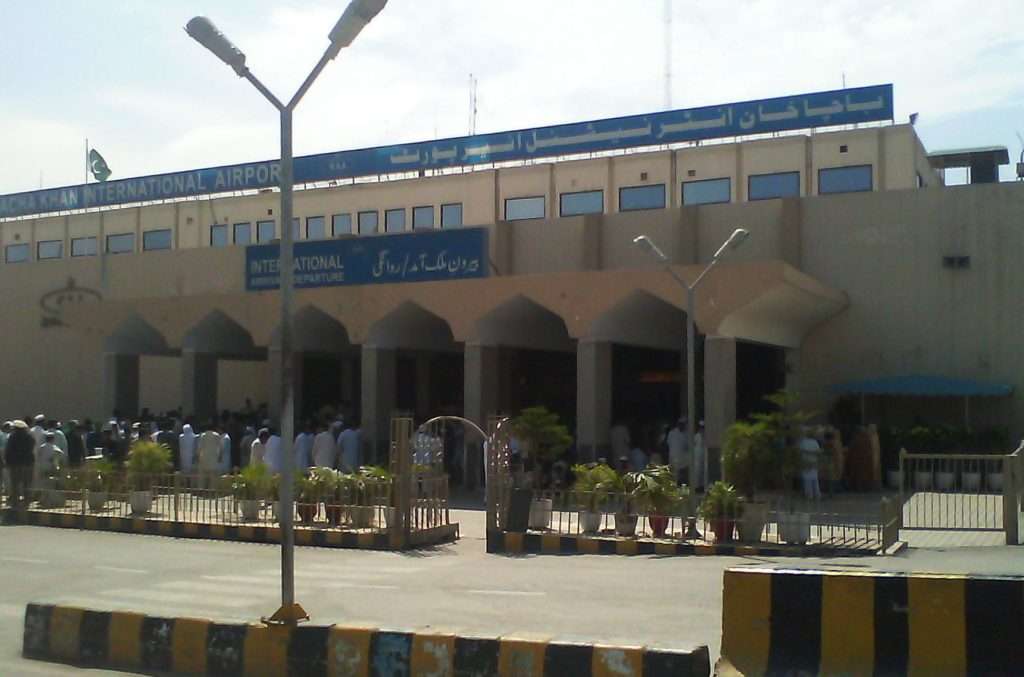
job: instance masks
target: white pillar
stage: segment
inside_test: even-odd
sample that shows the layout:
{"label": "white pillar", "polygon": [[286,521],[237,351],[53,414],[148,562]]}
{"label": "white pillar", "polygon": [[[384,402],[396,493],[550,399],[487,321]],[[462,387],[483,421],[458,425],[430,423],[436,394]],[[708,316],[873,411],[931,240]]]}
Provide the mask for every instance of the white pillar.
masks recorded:
{"label": "white pillar", "polygon": [[720,453],[726,430],[736,419],[737,376],[736,365],[736,339],[709,335],[705,340],[704,349],[704,387],[705,445],[708,455],[710,471],[709,479],[721,477],[720,464]]}
{"label": "white pillar", "polygon": [[396,398],[396,353],[394,349],[364,345],[361,352],[362,386],[361,400],[362,404],[360,417],[365,460],[369,462],[384,458],[390,434],[390,418],[395,408]]}
{"label": "white pillar", "polygon": [[611,425],[612,411],[612,343],[582,339],[577,344],[577,449],[579,459],[591,461],[601,457],[607,458],[610,452],[609,430]]}
{"label": "white pillar", "polygon": [[115,410],[125,417],[137,414],[139,410],[140,370],[140,359],[138,355],[131,355],[111,353],[104,353],[104,406],[103,417],[110,417]]}

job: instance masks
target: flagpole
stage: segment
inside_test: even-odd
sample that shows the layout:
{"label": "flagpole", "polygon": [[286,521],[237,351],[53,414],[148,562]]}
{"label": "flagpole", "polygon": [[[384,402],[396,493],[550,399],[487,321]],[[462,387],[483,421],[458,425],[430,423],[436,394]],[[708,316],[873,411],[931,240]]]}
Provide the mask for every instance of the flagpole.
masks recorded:
{"label": "flagpole", "polygon": [[89,146],[88,139],[86,136],[85,141],[85,183],[88,184],[89,168]]}

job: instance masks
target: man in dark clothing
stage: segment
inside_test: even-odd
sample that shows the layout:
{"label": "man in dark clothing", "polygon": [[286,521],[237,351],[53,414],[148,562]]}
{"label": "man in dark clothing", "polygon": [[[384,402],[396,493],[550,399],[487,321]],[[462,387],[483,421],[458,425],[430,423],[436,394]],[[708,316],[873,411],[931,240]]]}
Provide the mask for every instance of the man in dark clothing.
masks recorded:
{"label": "man in dark clothing", "polygon": [[27,507],[29,496],[29,488],[31,484],[33,473],[35,441],[29,432],[27,424],[20,420],[14,422],[5,451],[5,462],[9,472],[10,481],[9,494],[9,505],[16,509]]}
{"label": "man in dark clothing", "polygon": [[67,437],[67,443],[68,447],[67,452],[68,460],[70,467],[76,467],[82,464],[86,455],[86,451],[84,437],[84,428],[80,425],[78,421],[70,421]]}

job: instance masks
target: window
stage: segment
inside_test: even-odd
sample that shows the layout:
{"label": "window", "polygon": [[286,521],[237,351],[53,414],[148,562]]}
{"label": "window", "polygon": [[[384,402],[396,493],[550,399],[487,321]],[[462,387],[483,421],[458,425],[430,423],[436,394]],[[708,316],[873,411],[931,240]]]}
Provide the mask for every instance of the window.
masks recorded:
{"label": "window", "polygon": [[266,220],[257,222],[257,241],[260,243],[270,242],[276,238],[276,223],[272,220]]}
{"label": "window", "polygon": [[378,220],[379,216],[377,211],[364,211],[358,213],[358,231],[360,235],[377,233],[378,228]]}
{"label": "window", "polygon": [[731,178],[720,178],[685,182],[683,183],[682,192],[682,205],[688,205],[714,204],[730,202],[731,194]]}
{"label": "window", "polygon": [[16,244],[7,245],[5,251],[5,261],[8,263],[16,263],[29,261],[30,255],[29,243],[20,243]]}
{"label": "window", "polygon": [[748,200],[761,200],[788,197],[800,197],[800,172],[784,172],[770,174],[754,175],[748,176]]}
{"label": "window", "polygon": [[451,203],[441,205],[441,228],[460,227],[463,225],[463,208],[461,203]]}
{"label": "window", "polygon": [[41,241],[37,243],[37,260],[58,259],[62,258],[63,252],[63,241],[59,240]]}
{"label": "window", "polygon": [[326,229],[325,217],[321,216],[315,216],[306,218],[306,223],[307,239],[323,239],[327,236]]}
{"label": "window", "polygon": [[916,187],[919,189],[923,187],[924,187],[925,183],[923,178],[921,174],[920,173],[916,173]]}
{"label": "window", "polygon": [[665,184],[624,187],[619,189],[619,211],[628,211],[650,209],[659,209],[665,207]]}
{"label": "window", "polygon": [[422,206],[413,208],[413,228],[434,228],[434,210],[433,206]]}
{"label": "window", "polygon": [[71,253],[72,257],[85,256],[94,256],[98,254],[97,237],[82,237],[71,239]]}
{"label": "window", "polygon": [[392,233],[405,231],[406,217],[405,209],[391,209],[385,211],[385,232]]}
{"label": "window", "polygon": [[160,230],[145,231],[143,234],[143,251],[172,249],[172,233],[170,229],[162,229]]}
{"label": "window", "polygon": [[248,245],[252,243],[252,231],[251,224],[247,222],[242,223],[237,223],[233,225],[234,235],[234,243],[237,245]]}
{"label": "window", "polygon": [[229,245],[228,230],[228,225],[212,225],[210,228],[210,247],[223,247]]}
{"label": "window", "polygon": [[856,192],[866,192],[872,190],[872,165],[867,165],[831,168],[824,168],[819,170],[818,179],[818,194],[826,194]]}
{"label": "window", "polygon": [[352,219],[351,214],[347,213],[342,214],[336,214],[332,216],[332,231],[334,236],[352,234]]}
{"label": "window", "polygon": [[577,215],[597,213],[602,213],[604,209],[603,202],[603,191],[599,190],[592,191],[563,193],[560,196],[560,216],[564,217]]}
{"label": "window", "polygon": [[509,220],[540,219],[545,217],[545,199],[542,195],[535,197],[511,198],[505,199],[505,220]]}
{"label": "window", "polygon": [[130,253],[134,251],[134,233],[121,234],[108,235],[106,239],[106,250],[108,254]]}

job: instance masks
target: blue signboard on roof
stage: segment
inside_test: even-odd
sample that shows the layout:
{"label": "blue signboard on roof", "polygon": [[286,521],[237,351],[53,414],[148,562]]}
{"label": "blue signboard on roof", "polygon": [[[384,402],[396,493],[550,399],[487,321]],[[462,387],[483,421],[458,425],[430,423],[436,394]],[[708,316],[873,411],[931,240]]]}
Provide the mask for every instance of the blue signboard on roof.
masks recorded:
{"label": "blue signboard on roof", "polygon": [[[894,115],[892,85],[878,85],[655,113],[424,142],[321,154],[294,158],[295,183],[305,183],[453,167],[530,159],[830,126],[892,120]],[[13,194],[0,196],[0,218],[273,187],[279,182],[279,162],[275,160]]]}
{"label": "blue signboard on roof", "polygon": [[[488,246],[488,230],[484,228],[461,228],[450,230],[429,231],[318,241],[301,241],[294,244],[294,280],[296,288],[469,279],[487,277],[489,269]],[[246,248],[246,288],[249,292],[279,289],[279,244],[250,246]]]}

